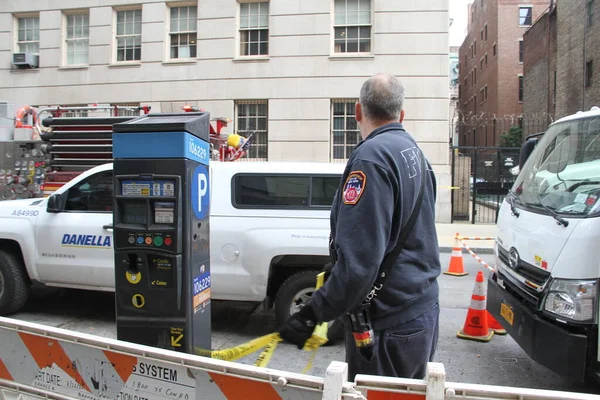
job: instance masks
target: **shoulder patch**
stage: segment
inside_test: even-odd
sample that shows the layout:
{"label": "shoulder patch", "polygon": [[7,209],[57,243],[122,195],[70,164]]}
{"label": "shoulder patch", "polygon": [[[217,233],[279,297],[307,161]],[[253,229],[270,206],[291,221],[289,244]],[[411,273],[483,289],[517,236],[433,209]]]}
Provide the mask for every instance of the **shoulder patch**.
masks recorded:
{"label": "shoulder patch", "polygon": [[361,171],[353,171],[348,176],[344,185],[343,196],[343,200],[344,204],[349,205],[356,205],[365,189],[366,185],[366,178],[365,174]]}

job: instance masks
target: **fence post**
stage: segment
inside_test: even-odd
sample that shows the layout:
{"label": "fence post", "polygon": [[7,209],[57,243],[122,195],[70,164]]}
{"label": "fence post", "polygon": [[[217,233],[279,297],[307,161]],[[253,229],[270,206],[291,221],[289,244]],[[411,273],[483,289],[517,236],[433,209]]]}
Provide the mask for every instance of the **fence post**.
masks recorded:
{"label": "fence post", "polygon": [[430,362],[427,365],[426,377],[427,387],[426,396],[426,400],[445,400],[445,369],[443,364]]}
{"label": "fence post", "polygon": [[473,148],[473,157],[472,180],[473,178],[472,186],[473,184],[472,193],[470,189],[470,191],[472,194],[472,224],[475,224],[477,209],[476,211],[477,188],[477,168],[478,158],[479,152],[477,148]]}
{"label": "fence post", "polygon": [[342,396],[343,385],[347,383],[348,369],[348,365],[344,362],[332,361],[326,371],[322,400],[339,400]]}

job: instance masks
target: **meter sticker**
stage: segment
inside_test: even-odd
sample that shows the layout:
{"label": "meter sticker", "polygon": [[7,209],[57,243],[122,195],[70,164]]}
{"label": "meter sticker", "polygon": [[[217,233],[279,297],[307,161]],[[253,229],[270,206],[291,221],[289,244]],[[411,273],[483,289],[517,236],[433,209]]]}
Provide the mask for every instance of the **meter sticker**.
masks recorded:
{"label": "meter sticker", "polygon": [[572,205],[572,209],[573,211],[579,213],[584,213],[587,207],[588,206],[584,203],[582,204],[580,203]]}
{"label": "meter sticker", "polygon": [[122,194],[126,196],[150,196],[150,186],[151,186],[150,182],[132,181],[122,181]]}
{"label": "meter sticker", "polygon": [[200,220],[207,218],[209,214],[210,194],[210,187],[208,169],[205,165],[199,165],[194,171],[192,178],[191,197],[191,202],[195,216]]}
{"label": "meter sticker", "polygon": [[588,198],[588,195],[584,193],[579,193],[575,198],[574,202],[576,203],[585,204]]}
{"label": "meter sticker", "polygon": [[175,202],[156,202],[154,205],[154,219],[155,223],[160,224],[174,224],[174,210]]}
{"label": "meter sticker", "polygon": [[149,280],[152,287],[157,288],[164,288],[168,289],[173,287],[173,259],[165,256],[158,256],[148,255],[149,276]]}
{"label": "meter sticker", "polygon": [[121,182],[122,191],[122,195],[129,196],[144,196],[167,197],[175,196],[175,181],[171,180],[165,181],[139,181],[130,180]]}
{"label": "meter sticker", "polygon": [[200,311],[205,308],[210,300],[211,290],[211,277],[208,271],[193,279],[193,305],[194,313]]}

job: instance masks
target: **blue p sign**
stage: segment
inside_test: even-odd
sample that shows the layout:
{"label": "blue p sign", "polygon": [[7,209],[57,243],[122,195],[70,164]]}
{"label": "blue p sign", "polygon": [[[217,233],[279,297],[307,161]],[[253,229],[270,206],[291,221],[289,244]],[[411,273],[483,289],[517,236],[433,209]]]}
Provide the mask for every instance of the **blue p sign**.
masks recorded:
{"label": "blue p sign", "polygon": [[210,204],[210,187],[208,167],[200,164],[194,171],[192,176],[191,195],[191,202],[195,216],[199,219],[204,219],[208,217]]}

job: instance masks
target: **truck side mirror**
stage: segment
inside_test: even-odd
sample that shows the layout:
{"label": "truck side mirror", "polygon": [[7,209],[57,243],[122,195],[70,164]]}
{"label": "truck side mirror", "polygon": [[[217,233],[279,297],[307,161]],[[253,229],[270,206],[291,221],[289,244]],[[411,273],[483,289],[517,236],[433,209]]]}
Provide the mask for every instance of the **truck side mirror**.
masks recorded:
{"label": "truck side mirror", "polygon": [[64,208],[64,195],[62,194],[53,194],[55,195],[51,195],[48,199],[47,208],[47,212],[50,213],[57,213],[61,212]]}
{"label": "truck side mirror", "polygon": [[519,158],[519,170],[522,170],[525,163],[533,151],[538,142],[538,138],[530,138],[521,146]]}

